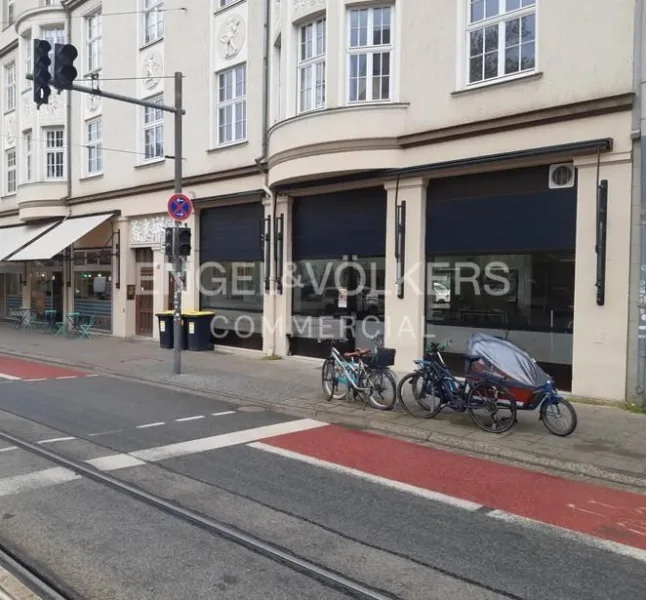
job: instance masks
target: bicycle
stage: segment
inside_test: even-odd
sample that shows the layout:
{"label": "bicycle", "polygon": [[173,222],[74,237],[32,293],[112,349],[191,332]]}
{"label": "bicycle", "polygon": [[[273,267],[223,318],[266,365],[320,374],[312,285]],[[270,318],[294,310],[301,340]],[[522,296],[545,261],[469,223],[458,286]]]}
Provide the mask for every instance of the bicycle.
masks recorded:
{"label": "bicycle", "polygon": [[[326,401],[346,399],[352,389],[354,400],[358,397],[364,401],[364,407],[368,404],[379,410],[389,410],[393,409],[397,401],[396,389],[397,385],[396,377],[389,367],[394,365],[395,349],[384,348],[376,344],[374,351],[367,349],[360,348],[353,352],[347,352],[342,355],[332,344],[330,357],[324,360],[321,373],[323,393]],[[392,390],[392,399],[384,399],[384,392],[388,389]]]}
{"label": "bicycle", "polygon": [[[517,408],[515,404],[500,399],[511,397],[500,379],[488,373],[473,374],[471,370],[474,363],[481,359],[477,356],[465,356],[468,366],[466,376],[463,382],[458,381],[449,370],[441,354],[450,344],[450,340],[442,343],[431,342],[423,359],[414,361],[418,368],[402,378],[397,386],[397,399],[407,413],[416,418],[434,418],[446,407],[458,412],[467,412],[472,420],[480,429],[492,433],[503,433],[510,430],[516,422]],[[412,389],[412,393],[417,405],[424,411],[421,416],[415,413],[412,407],[408,405],[404,399],[404,391],[409,385]],[[491,424],[481,421],[477,413],[477,409],[483,409],[491,419]],[[510,417],[498,417],[501,410],[510,410]],[[436,401],[432,405],[428,398]]]}

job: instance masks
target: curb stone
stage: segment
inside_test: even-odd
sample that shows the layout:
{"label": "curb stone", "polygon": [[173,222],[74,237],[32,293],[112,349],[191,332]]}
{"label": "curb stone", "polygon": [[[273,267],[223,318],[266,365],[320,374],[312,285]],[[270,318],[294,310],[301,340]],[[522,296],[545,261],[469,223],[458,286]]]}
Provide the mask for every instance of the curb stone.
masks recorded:
{"label": "curb stone", "polygon": [[609,483],[627,486],[646,492],[646,476],[637,476],[634,472],[602,467],[583,462],[559,460],[541,453],[531,453],[446,435],[396,423],[389,423],[387,419],[377,418],[373,415],[361,417],[331,410],[305,407],[267,401],[193,387],[158,381],[144,377],[120,372],[80,362],[56,359],[34,353],[25,353],[0,349],[0,353],[12,356],[65,366],[83,368],[93,372],[177,391],[195,393],[208,398],[225,400],[235,404],[254,405],[299,418],[313,418],[326,422],[361,429],[365,429],[400,437],[413,442],[423,442],[436,447],[472,453],[485,458],[506,460],[523,466],[554,471],[567,475],[588,478]]}

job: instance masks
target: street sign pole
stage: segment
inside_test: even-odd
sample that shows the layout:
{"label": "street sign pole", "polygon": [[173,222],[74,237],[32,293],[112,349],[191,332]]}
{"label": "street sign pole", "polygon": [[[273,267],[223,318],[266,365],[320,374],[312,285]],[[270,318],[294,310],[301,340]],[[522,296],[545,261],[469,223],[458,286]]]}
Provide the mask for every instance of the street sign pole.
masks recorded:
{"label": "street sign pole", "polygon": [[[179,254],[179,220],[175,219],[173,241],[173,252],[175,279],[174,292],[174,366],[173,370],[174,374],[181,374],[181,367],[182,334],[181,317],[181,303],[182,285],[181,281],[182,258]],[[182,76],[181,72],[175,72],[175,95],[174,134],[175,150],[174,190],[176,194],[182,192],[182,170],[183,164],[182,129],[183,103]]]}

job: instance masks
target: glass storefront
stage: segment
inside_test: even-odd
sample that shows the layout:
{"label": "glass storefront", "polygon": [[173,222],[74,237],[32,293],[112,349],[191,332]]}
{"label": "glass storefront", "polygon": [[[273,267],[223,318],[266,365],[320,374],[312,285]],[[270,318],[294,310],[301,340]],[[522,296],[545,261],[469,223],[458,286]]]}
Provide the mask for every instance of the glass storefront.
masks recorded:
{"label": "glass storefront", "polygon": [[526,350],[540,363],[568,366],[572,364],[572,343],[574,300],[574,278],[575,260],[574,251],[524,254],[457,255],[430,257],[427,266],[427,333],[441,340],[451,339],[451,352],[465,352],[468,339],[474,333],[480,331],[507,337],[510,341]]}
{"label": "glass storefront", "polygon": [[80,313],[81,318],[95,317],[95,323],[94,328],[100,330],[108,332],[112,332],[112,259],[110,249],[98,249],[96,250],[75,250],[74,255],[74,274],[73,278],[74,292],[74,311]]}
{"label": "glass storefront", "polygon": [[14,312],[22,307],[22,296],[21,275],[18,273],[0,273],[0,288],[2,292],[0,296],[2,303],[0,314],[2,318],[11,318]]}

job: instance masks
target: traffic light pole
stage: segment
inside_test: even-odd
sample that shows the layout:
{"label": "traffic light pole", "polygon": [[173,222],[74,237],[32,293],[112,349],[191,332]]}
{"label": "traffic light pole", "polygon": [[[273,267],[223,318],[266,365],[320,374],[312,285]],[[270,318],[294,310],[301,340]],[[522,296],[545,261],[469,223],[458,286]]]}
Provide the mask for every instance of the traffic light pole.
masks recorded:
{"label": "traffic light pole", "polygon": [[[175,151],[174,190],[177,194],[182,191],[183,165],[182,118],[185,113],[183,106],[183,76],[181,72],[175,72],[174,78],[175,86],[174,92],[175,100],[174,107],[104,91],[99,89],[72,84],[65,89],[150,108],[174,114],[174,135],[175,141],[174,145]],[[175,278],[174,303],[174,374],[181,374],[181,351],[182,347],[181,322],[181,298],[182,288],[181,277],[182,259],[178,252],[179,242],[179,221],[176,220],[174,225],[173,248],[173,254]],[[28,80],[34,80],[33,74],[25,74]]]}
{"label": "traffic light pole", "polygon": [[[174,374],[181,374],[182,329],[181,324],[181,308],[182,280],[181,276],[182,260],[179,251],[179,221],[175,220],[173,235],[173,253],[175,277],[174,294]],[[183,155],[182,132],[183,100],[182,73],[175,72],[175,87],[174,138],[175,152],[174,190],[177,194],[182,192],[182,169]]]}

